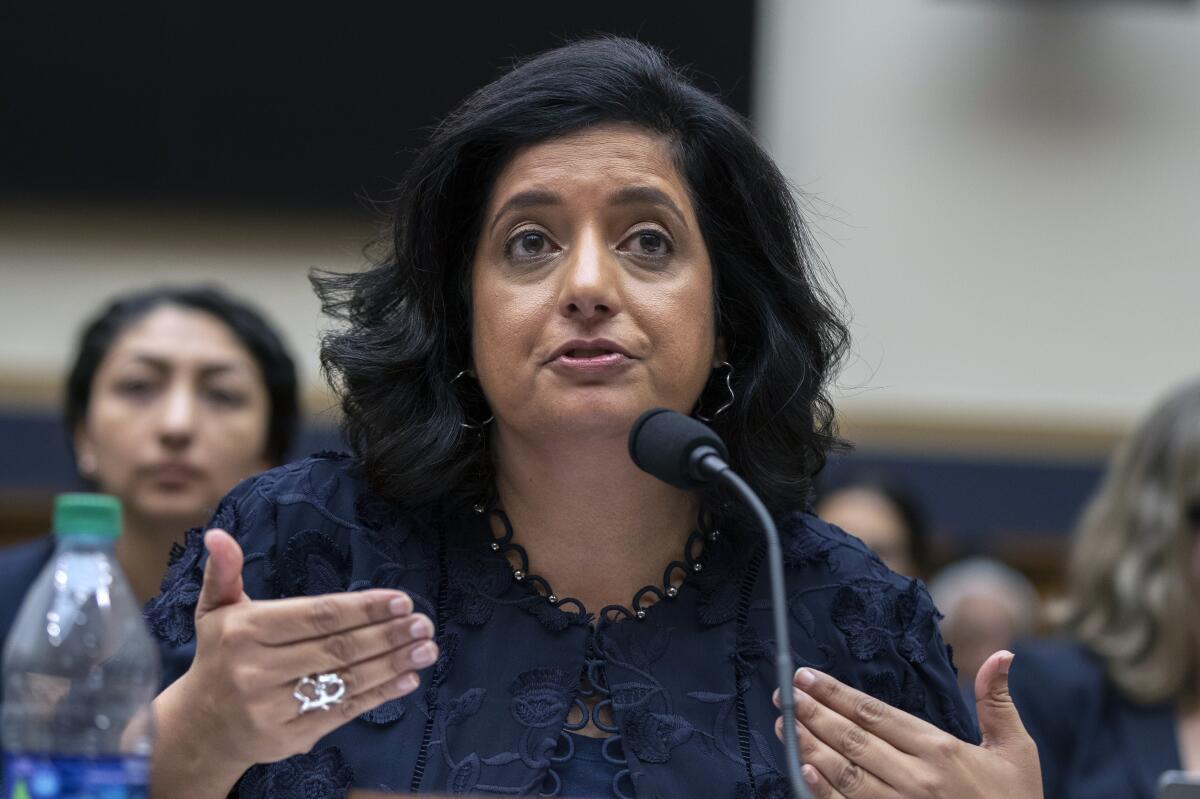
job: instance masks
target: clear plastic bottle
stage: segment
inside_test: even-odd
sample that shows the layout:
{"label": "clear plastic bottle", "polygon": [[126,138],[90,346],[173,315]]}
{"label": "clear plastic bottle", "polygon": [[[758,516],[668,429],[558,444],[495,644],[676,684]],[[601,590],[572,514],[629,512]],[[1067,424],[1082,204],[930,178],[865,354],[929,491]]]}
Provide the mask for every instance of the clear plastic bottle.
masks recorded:
{"label": "clear plastic bottle", "polygon": [[54,527],[58,545],[52,558],[27,593],[10,634],[3,656],[4,704],[0,729],[4,752],[4,799],[125,799],[146,797],[153,732],[150,706],[159,685],[159,653],[144,625],[140,608],[116,560],[113,548],[121,530],[121,507],[114,497],[96,494],[65,494],[56,498]]}

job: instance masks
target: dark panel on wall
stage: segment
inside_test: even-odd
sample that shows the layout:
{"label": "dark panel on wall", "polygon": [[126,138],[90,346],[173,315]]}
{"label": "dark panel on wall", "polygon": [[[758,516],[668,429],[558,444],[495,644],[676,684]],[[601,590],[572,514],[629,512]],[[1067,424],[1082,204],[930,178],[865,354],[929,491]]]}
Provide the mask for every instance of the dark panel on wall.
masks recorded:
{"label": "dark panel on wall", "polygon": [[1040,459],[980,455],[971,456],[900,454],[867,450],[831,457],[822,478],[822,485],[832,487],[865,476],[879,476],[901,486],[921,504],[936,532],[954,539],[961,553],[982,552],[999,536],[1065,536],[1073,526],[1081,509],[1098,484],[1104,468],[1103,460],[1055,461]]}
{"label": "dark panel on wall", "polygon": [[[896,454],[864,451],[831,458],[822,482],[832,486],[857,474],[889,475],[909,489],[926,508],[932,525],[952,542],[957,553],[986,552],[995,540],[1014,536],[1061,538],[1069,531],[1082,504],[1097,485],[1103,465],[1100,461],[1056,462],[1010,458]],[[0,499],[6,493],[42,497],[48,510],[48,497],[55,492],[79,488],[58,417],[49,413],[0,411]],[[325,449],[345,450],[340,434],[333,427],[309,425],[304,428],[291,455],[295,459]]]}
{"label": "dark panel on wall", "polygon": [[754,2],[696,4],[693,0],[610,0],[604,3],[524,0],[510,2],[243,4],[10,3],[0,13],[0,81],[4,81],[0,117],[0,201],[95,200],[251,203],[279,207],[358,208],[360,194],[383,197],[428,128],[470,91],[495,77],[513,60],[584,35],[619,32],[659,46],[697,69],[699,82],[745,113],[749,106]]}
{"label": "dark panel on wall", "polygon": [[[18,492],[49,493],[81,489],[64,432],[61,418],[51,413],[27,411],[0,410],[0,492]],[[296,459],[324,450],[347,450],[338,430],[334,427],[306,424],[301,428],[289,458]]]}

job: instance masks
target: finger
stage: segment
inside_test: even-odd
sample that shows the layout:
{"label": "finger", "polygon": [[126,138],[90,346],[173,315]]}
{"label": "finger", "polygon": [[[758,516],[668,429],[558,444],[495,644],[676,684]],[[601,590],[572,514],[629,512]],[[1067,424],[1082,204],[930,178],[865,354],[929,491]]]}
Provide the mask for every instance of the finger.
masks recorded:
{"label": "finger", "polygon": [[811,696],[800,690],[795,690],[795,718],[813,735],[847,762],[855,764],[888,785],[898,785],[903,783],[913,767],[913,757],[896,749],[859,725],[818,702]]}
{"label": "finger", "polygon": [[[816,768],[809,764],[802,764],[801,773],[810,791],[816,799],[845,799],[842,795],[838,792],[825,780],[821,778]],[[776,719],[775,730],[776,737],[783,742],[783,735],[782,716]],[[799,752],[799,759],[803,761],[803,753]],[[797,737],[799,744],[799,733]]]}
{"label": "finger", "polygon": [[802,767],[802,776],[810,791],[816,799],[845,799],[844,795],[839,792],[826,780],[821,776],[819,771],[811,765],[807,764]]}
{"label": "finger", "polygon": [[796,672],[795,685],[821,704],[873,734],[899,751],[912,755],[922,755],[945,734],[933,725],[846,685],[824,673],[805,667]]}
{"label": "finger", "polygon": [[361,591],[255,602],[247,621],[254,626],[259,644],[281,645],[330,636],[341,632],[411,614],[413,607],[412,599],[402,592],[384,589],[373,589]]}
{"label": "finger", "polygon": [[222,529],[210,529],[204,535],[204,544],[209,554],[197,603],[196,619],[220,607],[249,600],[243,589],[242,576],[243,553],[236,540]]}
{"label": "finger", "polygon": [[975,684],[977,714],[982,735],[982,747],[990,749],[1002,748],[1015,740],[1024,741],[1028,736],[1009,692],[1008,675],[1014,656],[1010,651],[1002,650],[991,655],[977,673]]}
{"label": "finger", "polygon": [[354,665],[345,670],[342,675],[346,682],[348,697],[354,698],[370,692],[380,686],[409,674],[414,674],[431,665],[436,660],[438,649],[433,641],[418,641],[393,652]]}
{"label": "finger", "polygon": [[806,765],[815,769],[832,790],[832,795],[853,799],[902,799],[900,794],[876,776],[857,764],[850,761],[828,745],[800,722],[795,722],[802,757]]}
{"label": "finger", "polygon": [[[433,632],[433,625],[429,618],[421,614],[389,618],[385,621],[363,626],[322,638],[269,647],[261,653],[261,665],[267,672],[277,675],[278,682],[290,684],[302,676],[342,670],[349,666],[400,651],[411,644],[431,639]],[[423,663],[417,667],[422,668],[430,663]]]}

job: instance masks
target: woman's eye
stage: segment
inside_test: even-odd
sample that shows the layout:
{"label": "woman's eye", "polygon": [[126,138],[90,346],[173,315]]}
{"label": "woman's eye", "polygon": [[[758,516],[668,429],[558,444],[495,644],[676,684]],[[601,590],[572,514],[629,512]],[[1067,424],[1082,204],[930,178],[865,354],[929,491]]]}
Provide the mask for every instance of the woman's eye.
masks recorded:
{"label": "woman's eye", "polygon": [[154,386],[153,382],[145,379],[130,378],[120,380],[114,385],[117,393],[123,396],[136,399],[149,396],[153,390]]}
{"label": "woman's eye", "polygon": [[216,405],[232,408],[244,405],[247,400],[246,396],[240,392],[223,389],[208,389],[205,394],[209,401]]}
{"label": "woman's eye", "polygon": [[519,258],[535,258],[547,254],[551,246],[547,237],[542,233],[535,231],[525,231],[510,239],[507,249],[509,256]]}
{"label": "woman's eye", "polygon": [[671,245],[665,234],[652,230],[643,230],[636,233],[628,240],[630,250],[637,254],[652,257],[662,257],[671,253]]}

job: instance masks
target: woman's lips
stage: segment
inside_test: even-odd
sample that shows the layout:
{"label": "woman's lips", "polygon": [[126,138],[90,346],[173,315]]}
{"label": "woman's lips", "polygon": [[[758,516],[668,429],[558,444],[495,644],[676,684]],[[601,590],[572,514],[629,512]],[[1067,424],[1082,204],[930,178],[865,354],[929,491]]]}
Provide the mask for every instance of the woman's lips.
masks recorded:
{"label": "woman's lips", "polygon": [[566,352],[551,361],[551,366],[571,373],[594,374],[616,369],[632,362],[631,358],[619,352],[580,349]]}
{"label": "woman's lips", "polygon": [[195,467],[188,464],[174,463],[162,463],[152,465],[146,469],[147,476],[155,483],[168,486],[179,486],[188,484],[199,479],[203,476],[201,471]]}

